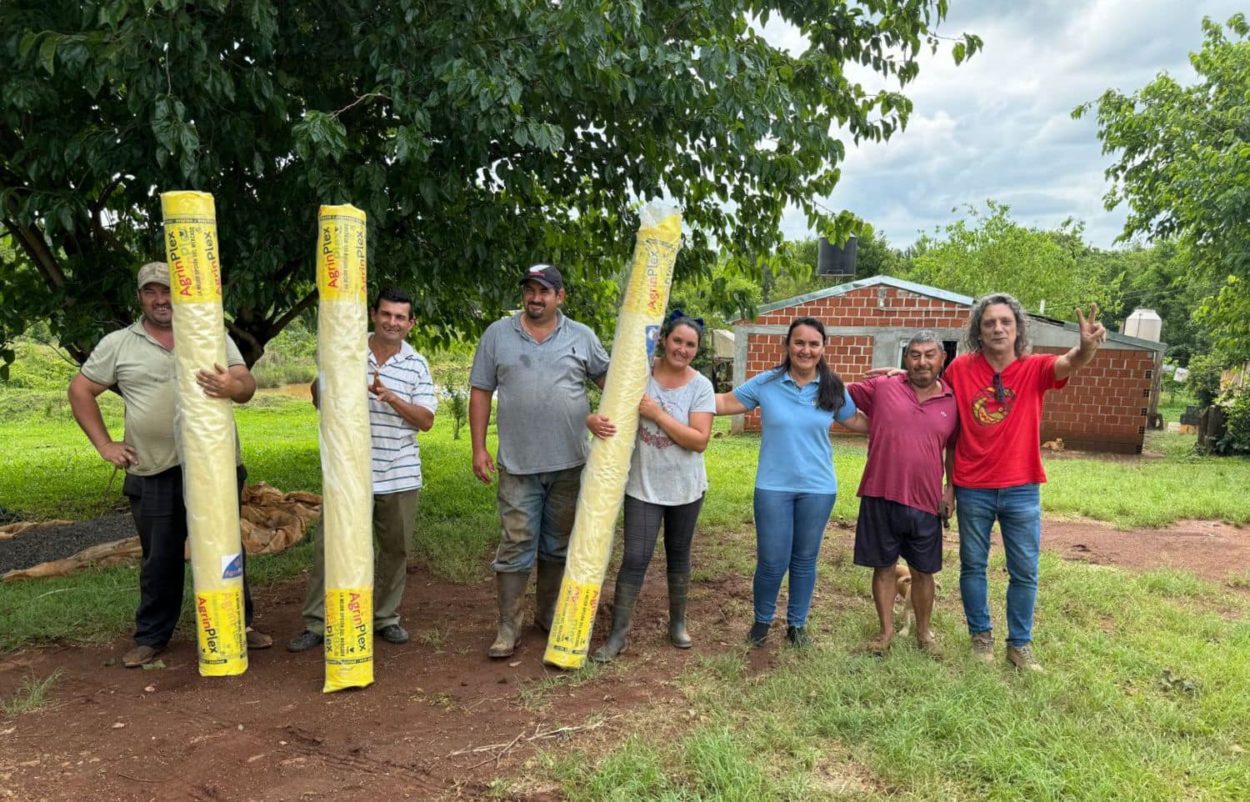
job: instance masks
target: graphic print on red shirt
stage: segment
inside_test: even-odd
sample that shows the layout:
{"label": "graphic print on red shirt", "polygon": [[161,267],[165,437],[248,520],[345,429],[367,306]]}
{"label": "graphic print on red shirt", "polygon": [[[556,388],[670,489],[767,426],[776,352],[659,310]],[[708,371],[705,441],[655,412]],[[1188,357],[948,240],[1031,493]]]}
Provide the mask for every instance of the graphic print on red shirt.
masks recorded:
{"label": "graphic print on red shirt", "polygon": [[[979,352],[960,355],[950,365],[943,376],[954,392],[961,419],[961,425],[955,449],[954,481],[957,486],[977,488],[1001,488],[1047,481],[1040,455],[1040,426],[1043,398],[1047,391],[1064,387],[1068,381],[1056,381],[1054,375],[1055,355],[1026,355],[1015,360],[998,374]],[[1002,401],[998,400],[1000,384]]]}

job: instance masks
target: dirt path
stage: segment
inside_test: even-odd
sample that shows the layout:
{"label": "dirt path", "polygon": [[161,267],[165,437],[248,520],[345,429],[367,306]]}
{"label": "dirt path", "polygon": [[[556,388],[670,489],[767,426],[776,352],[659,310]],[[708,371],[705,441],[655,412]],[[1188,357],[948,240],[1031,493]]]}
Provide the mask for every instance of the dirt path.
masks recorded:
{"label": "dirt path", "polygon": [[[691,630],[702,635],[698,649],[683,652],[667,646],[664,583],[649,582],[641,598],[627,663],[602,669],[591,681],[576,685],[576,677],[542,666],[545,637],[528,625],[522,648],[512,660],[492,661],[484,653],[494,633],[494,593],[492,584],[465,586],[437,582],[420,570],[411,574],[403,613],[414,640],[401,647],[375,642],[375,684],[367,690],[322,694],[323,665],[318,651],[293,656],[281,647],[299,628],[303,586],[297,582],[257,595],[257,625],[277,636],[275,649],[251,653],[248,673],[238,678],[202,679],[197,675],[193,644],[181,630],[163,655],[163,670],[123,670],[117,661],[130,642],[121,639],[108,646],[30,649],[0,659],[0,696],[8,697],[26,675],[44,677],[59,669],[54,708],[0,722],[0,799],[323,799],[476,798],[486,793],[493,777],[515,775],[526,758],[570,735],[530,738],[561,727],[617,728],[621,714],[678,697],[671,680],[702,655],[737,647],[742,621],[724,621],[726,604],[749,607],[750,579],[704,584],[693,591]],[[611,613],[602,607],[595,631],[602,636]],[[539,788],[530,799],[552,799]],[[752,660],[767,668],[767,654]],[[663,577],[663,561],[651,571]],[[452,754],[491,745],[496,748]]]}
{"label": "dirt path", "polygon": [[[321,694],[322,663],[318,652],[290,655],[280,645],[298,630],[303,587],[298,581],[258,594],[258,625],[281,641],[273,650],[252,653],[250,669],[243,677],[207,680],[197,676],[193,646],[182,631],[164,655],[164,670],[122,670],[116,660],[129,644],[123,638],[108,646],[32,649],[0,658],[0,696],[8,696],[25,675],[44,677],[59,669],[54,708],[0,722],[0,799],[324,799],[476,798],[487,794],[494,777],[517,777],[526,758],[567,738],[612,737],[630,711],[681,700],[673,679],[699,657],[737,649],[750,614],[749,576],[695,583],[690,613],[698,647],[685,653],[666,645],[662,559],[656,561],[641,600],[628,656],[585,682],[541,665],[544,638],[528,628],[522,650],[511,661],[492,661],[484,656],[494,625],[493,587],[487,583],[465,586],[435,581],[422,570],[412,573],[403,616],[414,637],[405,647],[376,643],[376,684],[368,690]],[[1166,530],[1126,532],[1091,523],[1047,521],[1043,546],[1070,558],[1137,568],[1180,567],[1219,583],[1250,564],[1250,532],[1222,524],[1192,521]],[[845,529],[832,531],[824,555],[845,557],[852,535]],[[752,670],[767,670],[773,660],[769,649],[751,653]],[[532,788],[527,799],[558,799],[557,789]],[[598,728],[534,739],[560,727]],[[601,640],[610,613],[601,608],[596,630]],[[840,595],[827,586],[817,593]]]}
{"label": "dirt path", "polygon": [[1203,521],[1183,521],[1165,529],[1123,531],[1097,523],[1047,520],[1043,528],[1043,548],[1059,553],[1063,558],[1139,570],[1170,568],[1190,571],[1201,578],[1226,585],[1232,575],[1239,575],[1243,581],[1232,587],[1250,593],[1243,585],[1250,567],[1250,530],[1219,522]]}

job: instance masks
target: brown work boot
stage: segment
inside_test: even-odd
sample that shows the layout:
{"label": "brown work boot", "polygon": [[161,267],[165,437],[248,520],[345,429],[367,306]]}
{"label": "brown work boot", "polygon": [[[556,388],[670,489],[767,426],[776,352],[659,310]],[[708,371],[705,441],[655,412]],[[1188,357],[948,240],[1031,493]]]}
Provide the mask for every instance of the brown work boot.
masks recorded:
{"label": "brown work boot", "polygon": [[523,618],[521,603],[528,585],[528,572],[496,573],[499,611],[499,620],[496,638],[489,648],[488,653],[491,658],[503,658],[511,656],[514,652],[521,633]]}
{"label": "brown work boot", "polygon": [[1044,673],[1044,669],[1036,659],[1031,648],[1031,644],[1026,643],[1020,646],[1008,646],[1006,653],[1007,659],[1016,669],[1040,673]]}
{"label": "brown work boot", "polygon": [[272,647],[273,643],[273,638],[269,635],[254,629],[248,626],[245,631],[246,646],[248,650],[263,650]]}
{"label": "brown work boot", "polygon": [[993,653],[993,640],[992,631],[987,631],[974,634],[971,637],[971,649],[974,655],[983,662],[992,663],[994,658]]}
{"label": "brown work boot", "polygon": [[129,668],[139,667],[152,662],[163,649],[147,645],[137,645],[126,653],[122,659],[123,666]]}

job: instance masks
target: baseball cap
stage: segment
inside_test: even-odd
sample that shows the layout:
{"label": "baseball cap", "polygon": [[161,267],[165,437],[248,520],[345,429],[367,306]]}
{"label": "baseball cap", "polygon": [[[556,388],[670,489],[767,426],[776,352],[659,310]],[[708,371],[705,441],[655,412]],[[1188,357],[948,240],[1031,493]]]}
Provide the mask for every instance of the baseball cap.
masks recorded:
{"label": "baseball cap", "polygon": [[563,281],[561,273],[555,265],[541,263],[530,266],[526,271],[520,282],[522,285],[527,281],[533,280],[550,289],[559,291],[563,289]]}
{"label": "baseball cap", "polygon": [[144,265],[139,269],[137,277],[137,285],[140,289],[150,283],[155,283],[170,287],[170,282],[168,265],[164,262],[151,262]]}

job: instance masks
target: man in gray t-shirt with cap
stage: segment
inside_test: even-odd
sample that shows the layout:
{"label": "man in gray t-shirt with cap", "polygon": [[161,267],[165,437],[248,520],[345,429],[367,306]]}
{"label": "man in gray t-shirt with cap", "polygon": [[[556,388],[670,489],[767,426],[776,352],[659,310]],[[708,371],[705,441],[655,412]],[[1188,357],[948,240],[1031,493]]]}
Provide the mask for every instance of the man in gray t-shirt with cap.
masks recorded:
{"label": "man in gray t-shirt with cap", "polygon": [[[491,657],[507,657],[514,653],[522,625],[521,603],[534,562],[538,561],[535,624],[549,632],[562,577],[583,467],[589,450],[585,420],[590,411],[586,381],[602,386],[609,358],[592,329],[567,318],[559,309],[566,297],[561,273],[555,265],[539,264],[529,267],[521,280],[523,310],[488,327],[477,347],[470,376],[471,389],[469,415],[475,476],[487,485],[498,472],[498,506],[502,524],[501,539],[493,565],[497,579],[499,622],[497,637],[488,650]],[[494,393],[498,392],[498,464],[485,445]]]}

